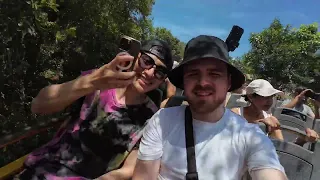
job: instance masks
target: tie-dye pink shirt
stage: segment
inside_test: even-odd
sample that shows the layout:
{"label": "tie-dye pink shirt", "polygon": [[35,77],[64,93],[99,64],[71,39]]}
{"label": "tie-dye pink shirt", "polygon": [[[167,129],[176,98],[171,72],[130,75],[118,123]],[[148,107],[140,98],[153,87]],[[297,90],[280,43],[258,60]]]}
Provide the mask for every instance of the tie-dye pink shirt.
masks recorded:
{"label": "tie-dye pink shirt", "polygon": [[[115,89],[100,92],[100,94],[97,105],[93,109],[91,113],[88,114],[94,94],[86,96],[80,112],[80,118],[74,123],[69,125],[63,133],[60,133],[46,145],[30,154],[25,163],[27,167],[33,170],[31,174],[29,169],[28,171],[29,175],[21,174],[19,179],[24,179],[23,177],[38,179],[49,179],[47,180],[62,179],[75,180],[96,178],[108,172],[118,168],[120,164],[142,135],[142,130],[147,121],[158,109],[154,103],[149,98],[145,103],[138,105],[123,105],[118,102],[115,95]],[[82,73],[84,75],[91,71]]]}

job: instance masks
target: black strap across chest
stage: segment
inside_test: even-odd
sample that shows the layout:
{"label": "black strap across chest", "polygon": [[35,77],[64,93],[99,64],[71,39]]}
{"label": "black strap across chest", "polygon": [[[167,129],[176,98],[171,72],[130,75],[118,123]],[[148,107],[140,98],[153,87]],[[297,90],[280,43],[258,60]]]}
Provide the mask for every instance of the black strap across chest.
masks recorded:
{"label": "black strap across chest", "polygon": [[185,110],[185,138],[186,144],[187,162],[187,169],[186,180],[198,180],[198,174],[196,165],[195,148],[194,138],[193,127],[193,123],[192,114],[190,109],[188,105]]}

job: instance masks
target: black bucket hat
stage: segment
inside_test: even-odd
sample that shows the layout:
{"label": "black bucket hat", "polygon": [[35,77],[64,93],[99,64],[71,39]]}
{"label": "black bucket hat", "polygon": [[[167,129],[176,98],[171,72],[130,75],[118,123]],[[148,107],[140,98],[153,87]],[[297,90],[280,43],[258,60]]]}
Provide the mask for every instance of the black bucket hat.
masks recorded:
{"label": "black bucket hat", "polygon": [[239,69],[232,65],[229,61],[229,56],[228,49],[226,43],[222,40],[214,36],[200,35],[190,40],[187,44],[185,48],[184,57],[182,62],[175,68],[171,72],[168,77],[171,83],[180,89],[184,89],[183,84],[183,66],[191,62],[198,61],[200,64],[202,59],[211,58],[214,60],[219,60],[225,62],[228,66],[228,71],[231,75],[231,86],[229,90],[230,91],[240,88],[245,81],[245,76]]}
{"label": "black bucket hat", "polygon": [[141,50],[143,52],[150,53],[158,57],[167,67],[170,71],[172,69],[173,63],[171,47],[164,41],[156,39],[152,40],[150,40],[142,43]]}

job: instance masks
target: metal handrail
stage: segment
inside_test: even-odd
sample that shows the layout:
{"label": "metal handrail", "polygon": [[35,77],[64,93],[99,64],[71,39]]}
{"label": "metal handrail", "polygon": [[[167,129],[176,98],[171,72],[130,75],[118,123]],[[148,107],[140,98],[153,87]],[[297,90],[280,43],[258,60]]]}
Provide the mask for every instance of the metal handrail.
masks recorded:
{"label": "metal handrail", "polygon": [[22,140],[33,136],[43,132],[47,130],[52,127],[58,126],[60,125],[62,121],[66,120],[68,118],[69,114],[66,115],[61,118],[55,118],[48,120],[50,121],[45,121],[35,126],[31,127],[27,127],[25,128],[21,131],[14,134],[7,135],[3,137],[0,138],[0,149],[1,149],[7,146],[15,143]]}

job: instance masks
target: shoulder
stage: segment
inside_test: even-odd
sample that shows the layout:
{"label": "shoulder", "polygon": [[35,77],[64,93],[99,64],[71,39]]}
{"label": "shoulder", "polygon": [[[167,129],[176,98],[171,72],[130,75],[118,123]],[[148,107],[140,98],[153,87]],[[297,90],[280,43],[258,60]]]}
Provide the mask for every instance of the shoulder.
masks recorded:
{"label": "shoulder", "polygon": [[307,113],[307,115],[313,114],[313,111],[311,107],[305,104],[303,104],[303,110],[304,112],[302,113]]}
{"label": "shoulder", "polygon": [[304,108],[306,112],[305,113],[309,116],[313,118],[314,118],[315,115],[311,107],[305,104],[303,104]]}
{"label": "shoulder", "polygon": [[228,119],[230,119],[230,123],[235,124],[237,124],[241,126],[241,127],[247,125],[245,124],[249,124],[244,117],[238,114],[238,113],[240,109],[241,108],[232,108],[231,110],[226,108],[226,111],[224,116],[227,116]]}
{"label": "shoulder", "polygon": [[175,106],[177,107],[163,108],[159,109],[152,117],[149,121],[149,123],[165,131],[169,130],[175,127],[175,126],[184,122],[184,114],[185,106]]}
{"label": "shoulder", "polygon": [[308,110],[308,111],[311,110],[312,112],[312,108],[309,106],[305,104],[303,104],[304,108]]}
{"label": "shoulder", "polygon": [[182,114],[184,114],[186,106],[184,105],[180,105],[182,106],[177,106],[165,108],[161,108],[160,111],[163,115],[168,116],[178,116]]}
{"label": "shoulder", "polygon": [[157,121],[168,122],[173,123],[177,121],[179,121],[179,119],[184,119],[184,115],[185,107],[187,106],[174,106],[176,107],[163,108],[159,109],[154,115],[153,118],[156,118]]}

